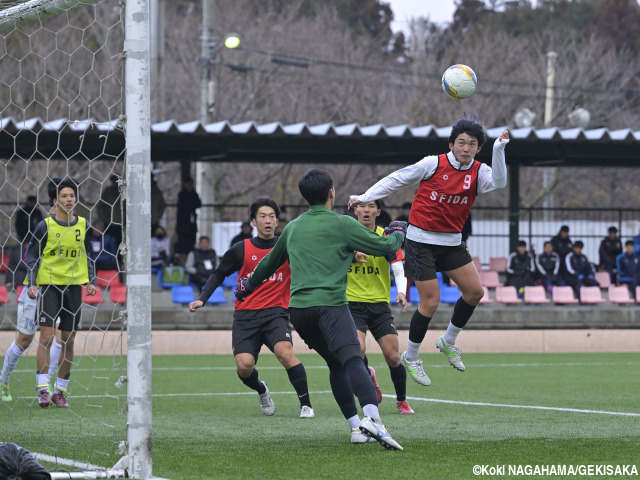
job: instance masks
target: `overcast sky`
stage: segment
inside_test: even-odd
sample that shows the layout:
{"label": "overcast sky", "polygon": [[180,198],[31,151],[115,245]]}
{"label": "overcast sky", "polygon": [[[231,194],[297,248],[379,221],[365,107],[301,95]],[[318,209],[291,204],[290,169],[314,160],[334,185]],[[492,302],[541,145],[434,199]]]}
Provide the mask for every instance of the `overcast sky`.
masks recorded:
{"label": "overcast sky", "polygon": [[385,3],[389,3],[394,14],[394,22],[392,22],[392,30],[396,31],[408,28],[408,23],[411,17],[424,17],[435,23],[447,23],[452,21],[453,15],[455,9],[454,0],[381,0]]}

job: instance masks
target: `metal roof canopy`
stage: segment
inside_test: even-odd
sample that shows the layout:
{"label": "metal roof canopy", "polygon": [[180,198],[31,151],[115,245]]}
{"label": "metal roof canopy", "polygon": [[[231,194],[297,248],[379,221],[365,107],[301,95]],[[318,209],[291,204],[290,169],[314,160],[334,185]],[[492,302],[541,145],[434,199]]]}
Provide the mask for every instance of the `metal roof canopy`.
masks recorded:
{"label": "metal roof canopy", "polygon": [[[355,124],[337,126],[331,123],[312,125],[301,123],[286,125],[276,122],[260,125],[254,122],[232,124],[226,121],[205,125],[197,121],[180,124],[170,120],[152,125],[152,161],[169,161],[315,163],[377,163],[407,165],[416,162],[426,154],[436,154],[448,151],[448,137],[451,127],[436,127],[432,125],[412,128],[407,125],[390,126],[378,125],[362,126]],[[548,128],[540,129],[524,128],[509,131],[512,139],[507,156],[509,166],[636,167],[640,156],[640,132],[628,129],[611,131],[603,128],[593,130]],[[10,158],[15,154],[25,159],[66,158],[111,158],[121,154],[124,148],[124,136],[118,120],[105,123],[60,119],[46,123],[37,118],[21,121],[8,118],[0,120],[0,158]],[[477,158],[484,162],[490,162],[492,141],[507,127],[495,127],[487,130],[489,139]]]}
{"label": "metal roof canopy", "polygon": [[[224,121],[204,125],[198,121],[179,124],[170,120],[151,125],[151,153],[153,161],[181,161],[183,173],[192,161],[227,162],[341,164],[348,163],[412,164],[429,154],[443,153],[449,150],[448,142],[451,126],[440,128],[430,125],[412,128],[408,125],[386,126],[381,124],[366,126],[351,124],[338,126],[332,123],[313,125],[302,123],[287,125],[275,122],[260,125],[253,121],[235,124]],[[515,250],[519,234],[519,167],[637,167],[640,163],[640,132],[627,129],[611,131],[605,128],[586,130],[578,128],[562,130],[553,127],[541,129],[526,128],[510,130],[511,142],[507,150],[510,232],[510,249]],[[125,147],[121,118],[107,123],[61,119],[46,123],[37,118],[21,121],[8,118],[0,120],[0,158],[44,159],[49,158],[72,159],[112,159],[122,155]],[[488,142],[477,157],[482,162],[491,163],[491,143],[508,127],[495,127],[487,130]]]}

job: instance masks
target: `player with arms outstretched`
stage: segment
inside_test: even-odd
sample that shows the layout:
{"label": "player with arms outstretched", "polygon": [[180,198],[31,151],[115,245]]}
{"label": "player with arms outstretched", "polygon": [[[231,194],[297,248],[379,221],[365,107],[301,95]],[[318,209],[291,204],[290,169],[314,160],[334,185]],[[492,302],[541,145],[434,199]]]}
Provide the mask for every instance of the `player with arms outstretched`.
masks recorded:
{"label": "player with arms outstretched", "polygon": [[445,355],[452,366],[460,371],[465,371],[459,347],[455,344],[457,336],[467,323],[484,294],[479,275],[466,246],[461,237],[461,231],[477,195],[506,187],[507,177],[504,149],[509,141],[509,131],[504,131],[494,142],[491,167],[474,159],[486,140],[485,128],[476,116],[462,116],[453,126],[449,138],[450,153],[428,156],[416,163],[396,171],[379,181],[364,193],[350,197],[349,206],[382,198],[408,185],[419,185],[410,213],[405,248],[407,277],[413,279],[419,293],[420,303],[411,320],[407,350],[401,356],[403,363],[414,380],[427,387],[431,382],[423,368],[417,352],[426,335],[429,323],[438,308],[440,295],[436,272],[443,271],[459,286],[462,295],[454,307],[452,318],[445,334],[436,340],[436,346]]}
{"label": "player with arms outstretched", "polygon": [[[407,302],[405,295],[407,285],[403,264],[404,256],[401,249],[395,253],[385,256],[372,256],[358,252],[348,272],[347,298],[349,302],[349,308],[356,326],[361,347],[361,354],[370,372],[376,391],[378,402],[382,402],[382,393],[377,382],[375,369],[369,366],[366,354],[366,331],[370,330],[381,349],[389,368],[396,393],[397,407],[400,414],[414,414],[406,399],[406,383],[407,373],[398,353],[398,334],[395,328],[389,303],[390,281],[390,265],[393,270],[398,292],[396,299],[406,312]],[[357,205],[355,212],[360,223],[380,236],[384,235],[384,229],[374,224],[382,209],[379,199]]]}
{"label": "player with arms outstretched", "polygon": [[[404,241],[405,222],[390,223],[391,235],[382,237],[364,227],[351,217],[336,214],[331,210],[336,200],[332,177],[324,170],[310,169],[299,180],[299,191],[310,206],[309,210],[287,224],[274,248],[257,266],[249,278],[241,277],[235,289],[237,299],[242,300],[254,291],[258,294],[264,281],[288,261],[291,269],[291,295],[289,307],[291,321],[297,332],[309,347],[317,351],[324,359],[329,367],[332,392],[352,430],[352,443],[365,443],[368,437],[373,438],[389,449],[403,450],[383,426],[379,414],[375,390],[360,354],[360,345],[346,297],[347,272],[356,251],[365,251],[373,255],[386,255],[396,252]],[[365,416],[360,422],[353,395],[359,399]]]}
{"label": "player with arms outstretched", "polygon": [[[265,345],[274,353],[287,372],[290,381],[298,395],[301,408],[300,418],[314,418],[314,413],[309,396],[306,371],[303,365],[294,354],[288,313],[290,279],[291,275],[289,266],[286,262],[267,280],[261,291],[246,302],[236,300],[232,334],[232,346],[237,368],[238,375],[242,382],[259,394],[261,409],[265,415],[274,415],[275,406],[266,383],[259,380],[256,365],[261,347]],[[250,223],[258,229],[258,236],[235,243],[223,256],[217,269],[211,274],[204,287],[198,300],[190,303],[189,310],[193,312],[202,307],[227,277],[238,271],[240,276],[247,276],[263,257],[269,253],[277,241],[275,231],[280,213],[280,208],[274,200],[264,196],[254,199],[249,208]]]}

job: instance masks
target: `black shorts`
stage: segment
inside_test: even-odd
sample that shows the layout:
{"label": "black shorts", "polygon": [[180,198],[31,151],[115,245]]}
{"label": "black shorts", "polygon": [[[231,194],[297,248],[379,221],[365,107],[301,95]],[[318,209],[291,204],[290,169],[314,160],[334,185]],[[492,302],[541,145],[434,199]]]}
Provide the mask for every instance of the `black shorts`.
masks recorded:
{"label": "black shorts", "polygon": [[407,239],[405,243],[405,276],[416,281],[432,280],[437,278],[436,272],[449,271],[459,268],[473,261],[465,242],[463,242],[458,246],[445,246],[428,244],[417,242]]}
{"label": "black shorts", "polygon": [[315,350],[324,357],[327,352],[334,353],[340,348],[347,345],[360,345],[353,319],[348,306],[316,306],[305,308],[290,308],[291,322],[300,336],[310,348]]}
{"label": "black shorts", "polygon": [[398,335],[393,322],[393,317],[389,305],[385,303],[349,302],[349,308],[353,317],[357,329],[365,334],[368,328],[377,341],[385,335],[393,334]]}
{"label": "black shorts", "polygon": [[82,299],[82,285],[70,285],[66,286],[58,285],[41,285],[38,300],[38,314],[37,312],[38,324],[42,327],[54,327],[56,321],[59,316],[60,319],[59,330],[69,332],[76,331],[80,328]]}
{"label": "black shorts", "polygon": [[275,344],[281,341],[287,341],[292,342],[291,328],[289,322],[289,317],[286,309],[278,307],[276,308],[256,311],[256,316],[252,318],[248,318],[247,311],[241,311],[242,315],[234,314],[234,319],[232,327],[232,344],[233,354],[247,353],[252,354],[257,362],[259,353],[263,344],[266,345],[273,353]]}

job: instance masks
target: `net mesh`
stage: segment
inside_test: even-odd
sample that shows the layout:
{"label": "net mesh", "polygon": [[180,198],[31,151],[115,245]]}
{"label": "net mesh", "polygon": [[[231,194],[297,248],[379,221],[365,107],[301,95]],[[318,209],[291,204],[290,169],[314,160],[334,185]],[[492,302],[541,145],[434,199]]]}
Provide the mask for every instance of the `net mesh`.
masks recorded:
{"label": "net mesh", "polygon": [[[86,255],[97,264],[99,295],[83,297],[81,327],[76,334],[68,393],[69,408],[40,408],[35,387],[39,333],[35,337],[11,374],[8,384],[12,399],[0,402],[1,429],[0,442],[13,442],[39,455],[46,465],[61,470],[109,468],[122,456],[122,443],[126,438],[126,390],[118,380],[126,374],[123,342],[126,282],[120,246],[123,236],[122,180],[124,169],[123,14],[121,1],[104,0],[99,2],[57,2],[82,5],[49,18],[39,13],[28,22],[13,21],[12,27],[0,34],[0,231],[1,274],[5,278],[0,290],[0,362],[15,341],[18,318],[18,298],[25,272],[23,236],[30,240],[38,219],[37,210],[45,218],[52,214],[47,188],[52,179],[71,175],[78,183],[78,203],[74,212],[94,227],[85,234],[91,238]],[[6,26],[6,9],[37,3],[51,6],[49,2],[0,2],[0,18]],[[36,197],[33,208],[26,199],[31,196]]]}

